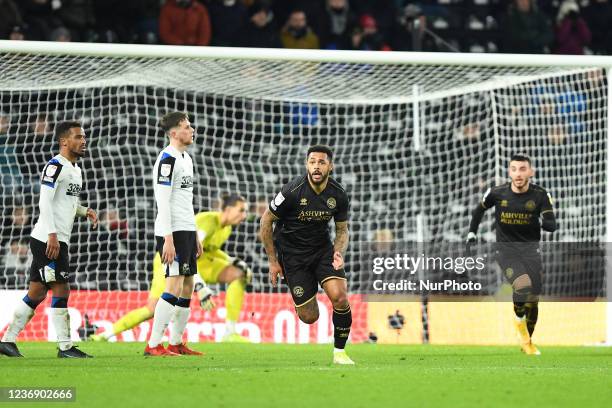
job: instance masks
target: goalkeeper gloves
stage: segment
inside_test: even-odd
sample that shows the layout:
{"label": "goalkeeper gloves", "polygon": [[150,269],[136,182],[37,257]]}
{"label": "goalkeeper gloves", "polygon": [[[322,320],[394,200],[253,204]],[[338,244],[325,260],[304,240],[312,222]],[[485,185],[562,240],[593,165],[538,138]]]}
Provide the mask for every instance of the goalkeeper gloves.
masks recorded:
{"label": "goalkeeper gloves", "polygon": [[235,258],[232,265],[241,270],[242,270],[245,276],[245,281],[247,285],[252,283],[253,273],[251,269],[247,264],[246,262],[238,258]]}
{"label": "goalkeeper gloves", "polygon": [[215,294],[207,285],[202,282],[196,282],[194,289],[196,293],[199,300],[200,305],[204,310],[209,311],[213,310],[216,306],[213,300],[212,301],[212,296]]}

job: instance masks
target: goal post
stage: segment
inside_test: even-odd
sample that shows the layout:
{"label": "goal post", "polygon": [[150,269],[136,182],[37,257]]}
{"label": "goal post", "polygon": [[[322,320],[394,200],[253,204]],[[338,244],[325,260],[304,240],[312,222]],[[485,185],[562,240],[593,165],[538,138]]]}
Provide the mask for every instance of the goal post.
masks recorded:
{"label": "goal post", "polygon": [[[83,199],[103,215],[100,233],[77,224],[71,248],[77,320],[85,314],[103,326],[146,300],[154,248],[152,227],[155,209],[149,175],[156,155],[166,142],[156,123],[167,110],[186,110],[192,117],[197,136],[192,150],[198,179],[194,197],[196,210],[215,209],[221,192],[241,192],[249,202],[251,217],[235,231],[226,248],[230,255],[246,259],[256,271],[241,317],[243,328],[255,341],[326,342],[330,339],[329,319],[309,328],[296,321],[286,289],[272,289],[267,280],[267,262],[257,237],[258,217],[282,184],[303,171],[303,156],[309,144],[322,143],[332,145],[337,157],[335,173],[351,196],[351,243],[346,257],[351,289],[351,273],[359,269],[359,242],[383,241],[461,242],[465,239],[471,210],[488,186],[504,181],[508,157],[515,151],[525,151],[535,157],[536,180],[555,195],[561,230],[545,239],[553,241],[612,243],[612,196],[609,88],[612,57],[256,49],[211,47],[0,41],[0,136],[3,218],[0,258],[0,291],[6,291],[0,302],[0,333],[8,320],[10,303],[24,288],[28,257],[23,253],[29,225],[38,215],[36,177],[55,149],[50,133],[55,121],[81,119],[88,134],[89,155],[83,159],[84,180]],[[352,299],[359,304],[353,341],[364,341],[369,331],[385,332],[388,305],[369,305],[358,294]],[[222,306],[213,312],[196,311],[191,322],[191,340],[218,340],[225,312]],[[430,342],[452,340],[453,328],[440,320],[458,320],[439,304],[427,313]],[[597,332],[584,341],[612,341],[612,303],[606,303]],[[592,290],[600,299],[612,293],[612,272],[609,264],[603,279]],[[27,338],[50,337],[45,316],[33,322]],[[480,228],[486,241],[494,240],[490,215]],[[144,338],[148,325],[119,337],[125,340]],[[422,326],[416,325],[405,341],[420,341]],[[504,335],[489,338],[491,342],[510,341]],[[550,284],[565,284],[562,275]],[[559,328],[571,331],[573,322]],[[321,296],[321,308],[330,308]]]}

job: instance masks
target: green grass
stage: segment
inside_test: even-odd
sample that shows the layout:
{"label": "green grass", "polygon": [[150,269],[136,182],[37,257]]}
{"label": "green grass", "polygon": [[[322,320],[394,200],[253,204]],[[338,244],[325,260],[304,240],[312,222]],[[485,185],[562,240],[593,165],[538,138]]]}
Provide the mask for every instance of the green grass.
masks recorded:
{"label": "green grass", "polygon": [[[143,343],[108,344],[102,343],[83,344],[81,349],[96,356],[89,360],[60,360],[55,357],[55,345],[48,343],[21,343],[20,348],[26,359],[0,358],[0,386],[72,386],[77,388],[77,403],[52,404],[52,407],[73,406],[114,408],[131,407],[261,407],[308,408],[341,407],[465,407],[612,407],[612,348],[598,348],[542,347],[542,356],[525,356],[515,347],[403,346],[381,345],[348,345],[349,354],[358,364],[354,367],[331,366],[331,345],[254,345],[202,344],[193,346],[207,353],[204,357],[146,358],[142,357]],[[19,407],[44,405],[20,403]]]}

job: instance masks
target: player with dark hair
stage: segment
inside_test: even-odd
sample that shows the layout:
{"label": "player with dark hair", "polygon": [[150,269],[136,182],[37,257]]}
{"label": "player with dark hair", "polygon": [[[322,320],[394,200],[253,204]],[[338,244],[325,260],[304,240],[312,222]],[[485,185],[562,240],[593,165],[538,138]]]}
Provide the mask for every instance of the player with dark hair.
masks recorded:
{"label": "player with dark hair", "polygon": [[57,334],[59,350],[58,358],[87,358],[91,356],[79,350],[71,341],[70,320],[68,311],[69,285],[69,258],[68,247],[75,216],[87,218],[92,222],[92,227],[96,229],[98,219],[94,210],[80,205],[79,198],[82,187],[82,174],[77,162],[79,158],[85,155],[86,149],[85,133],[80,123],[76,121],[67,121],[56,124],[55,135],[61,151],[47,163],[42,171],[39,204],[40,214],[37,222],[32,231],[30,246],[33,259],[31,263],[28,293],[16,306],[13,318],[0,343],[0,353],[12,357],[22,357],[15,343],[19,334],[33,316],[38,305],[45,300],[48,290],[53,291],[50,312],[51,320]]}
{"label": "player with dark hair", "polygon": [[533,344],[531,340],[538,317],[538,301],[542,283],[542,264],[539,248],[541,229],[553,233],[557,228],[551,196],[541,187],[530,182],[530,178],[534,176],[534,169],[528,156],[524,154],[516,154],[511,157],[509,168],[510,182],[487,190],[482,200],[473,212],[467,240],[470,243],[475,242],[478,227],[487,208],[495,207],[495,221],[497,242],[500,243],[497,253],[498,261],[504,275],[512,285],[514,306],[516,317],[515,325],[520,339],[522,351],[531,355],[539,355],[540,351]]}
{"label": "player with dark hair", "polygon": [[[348,224],[349,199],[343,187],[330,176],[333,166],[333,155],[330,147],[319,145],[309,147],[306,158],[306,174],[298,177],[286,184],[270,203],[261,220],[261,236],[269,261],[269,274],[272,285],[276,287],[278,276],[284,277],[291,291],[296,311],[301,321],[310,325],[318,320],[319,312],[316,296],[320,284],[333,305],[334,345],[333,362],[337,364],[354,364],[344,350],[352,323],[352,315],[348,299],[343,257],[349,242]],[[331,242],[328,225],[333,217],[336,233],[334,243]]]}
{"label": "player with dark hair", "polygon": [[[173,112],[165,115],[159,124],[169,138],[169,145],[162,150],[155,163],[153,170],[155,198],[158,210],[155,222],[155,232],[157,249],[165,270],[165,288],[160,301],[156,304],[150,337],[144,352],[144,356],[178,356],[182,354],[201,355],[202,353],[190,349],[181,341],[190,313],[190,301],[194,285],[193,275],[197,272],[196,260],[202,252],[202,246],[197,238],[193,200],[193,181],[194,175],[192,159],[186,151],[194,139],[194,130],[185,112]],[[163,335],[171,320],[172,325],[169,350],[161,344]]]}
{"label": "player with dark hair", "polygon": [[[236,323],[239,317],[246,286],[252,278],[252,272],[245,262],[237,258],[232,258],[220,249],[231,234],[233,226],[239,225],[246,217],[246,201],[242,196],[235,194],[224,194],[221,199],[221,211],[202,212],[197,214],[195,218],[198,240],[202,243],[203,251],[197,261],[198,274],[194,276],[195,282],[195,287],[202,309],[211,310],[215,307],[212,297],[213,293],[205,283],[227,283],[225,305],[227,310],[226,323],[226,330],[223,340],[229,342],[247,342],[249,341],[236,333]],[[164,292],[165,282],[165,273],[160,254],[156,254],[153,265],[153,278],[147,304],[129,312],[114,323],[112,329],[90,336],[93,341],[105,341],[124,331],[132,328],[143,322],[152,318],[159,299]],[[173,352],[181,353],[180,347],[171,345],[167,349]]]}

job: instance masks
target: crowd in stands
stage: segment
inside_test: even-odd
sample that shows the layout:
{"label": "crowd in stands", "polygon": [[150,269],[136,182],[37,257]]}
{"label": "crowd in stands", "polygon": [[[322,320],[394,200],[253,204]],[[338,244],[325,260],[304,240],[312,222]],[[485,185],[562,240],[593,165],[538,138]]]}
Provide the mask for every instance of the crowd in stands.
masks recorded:
{"label": "crowd in stands", "polygon": [[434,51],[583,54],[610,54],[611,40],[612,3],[608,0],[294,0],[0,0],[0,35],[1,39],[162,44],[208,46],[232,46],[278,48],[362,50]]}

